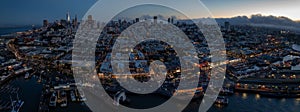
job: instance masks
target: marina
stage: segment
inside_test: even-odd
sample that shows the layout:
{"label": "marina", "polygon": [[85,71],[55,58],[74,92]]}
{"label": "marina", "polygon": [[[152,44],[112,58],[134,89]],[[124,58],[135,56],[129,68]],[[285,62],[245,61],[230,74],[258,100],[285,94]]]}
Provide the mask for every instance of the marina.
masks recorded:
{"label": "marina", "polygon": [[17,99],[15,100],[12,99],[10,95],[11,101],[11,108],[12,108],[11,112],[19,112],[22,107],[24,103],[25,102],[20,99],[19,98],[19,97],[17,93]]}
{"label": "marina", "polygon": [[[21,76],[19,76],[3,85],[0,90],[1,103],[1,107],[0,111],[7,112],[20,112],[37,111],[39,102],[39,98],[35,96],[40,96],[42,85],[38,84],[34,78],[26,80]],[[14,109],[16,111],[11,111]],[[14,106],[14,108],[11,107]],[[11,100],[10,98],[11,95]],[[13,105],[12,103],[13,101]]]}

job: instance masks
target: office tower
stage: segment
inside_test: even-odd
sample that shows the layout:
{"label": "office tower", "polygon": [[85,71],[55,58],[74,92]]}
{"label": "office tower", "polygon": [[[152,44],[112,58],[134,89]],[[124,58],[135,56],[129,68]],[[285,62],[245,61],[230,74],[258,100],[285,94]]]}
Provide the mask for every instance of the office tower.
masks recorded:
{"label": "office tower", "polygon": [[230,31],[235,31],[235,28],[232,24],[230,27]]}
{"label": "office tower", "polygon": [[228,22],[223,23],[225,24],[225,30],[228,31],[230,30],[230,23]]}
{"label": "office tower", "polygon": [[70,16],[69,12],[67,12],[66,17],[66,21],[69,22],[70,22]]}
{"label": "office tower", "polygon": [[154,23],[157,24],[157,20],[158,18],[159,17],[155,16],[152,18],[154,19]]}
{"label": "office tower", "polygon": [[92,15],[88,15],[88,20],[86,21],[93,21]]}
{"label": "office tower", "polygon": [[97,25],[95,21],[95,19],[94,21],[92,15],[88,15],[88,17],[86,23],[89,25],[91,25],[89,26],[93,28],[95,24],[95,27]]}
{"label": "office tower", "polygon": [[136,23],[139,22],[139,18],[136,18]]}
{"label": "office tower", "polygon": [[97,28],[100,28],[101,27],[101,23],[99,22],[97,22]]}
{"label": "office tower", "polygon": [[43,20],[43,27],[48,27],[49,23],[48,20]]}
{"label": "office tower", "polygon": [[75,15],[75,21],[78,22],[77,15]]}
{"label": "office tower", "polygon": [[120,20],[119,18],[118,23],[121,24],[122,22],[121,18]]}
{"label": "office tower", "polygon": [[78,23],[77,15],[75,15],[75,18],[73,24],[74,27],[77,27]]}
{"label": "office tower", "polygon": [[171,18],[171,24],[174,24],[174,18]]}
{"label": "office tower", "polygon": [[168,23],[171,23],[171,19],[169,17],[168,19]]}

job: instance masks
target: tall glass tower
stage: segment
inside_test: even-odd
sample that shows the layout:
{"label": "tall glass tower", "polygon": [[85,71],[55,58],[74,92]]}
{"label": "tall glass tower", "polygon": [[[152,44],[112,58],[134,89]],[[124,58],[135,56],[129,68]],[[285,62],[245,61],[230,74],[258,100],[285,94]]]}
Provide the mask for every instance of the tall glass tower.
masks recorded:
{"label": "tall glass tower", "polygon": [[70,22],[70,16],[69,12],[67,12],[66,17],[67,22]]}

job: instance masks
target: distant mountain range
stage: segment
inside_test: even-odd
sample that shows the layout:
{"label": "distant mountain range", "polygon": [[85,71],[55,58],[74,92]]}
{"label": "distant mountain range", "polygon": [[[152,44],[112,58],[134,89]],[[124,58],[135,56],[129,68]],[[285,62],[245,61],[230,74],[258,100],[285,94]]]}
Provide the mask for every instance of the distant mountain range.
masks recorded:
{"label": "distant mountain range", "polygon": [[250,17],[244,16],[240,16],[229,18],[216,18],[216,20],[220,25],[224,25],[224,22],[230,22],[230,24],[235,25],[247,25],[260,26],[271,27],[280,28],[289,30],[300,31],[300,21],[294,21],[286,17],[280,16],[271,16],[273,15],[268,16],[264,16],[260,14],[255,14],[257,15],[253,15]]}
{"label": "distant mountain range", "polygon": [[[224,26],[225,21],[230,23],[230,25],[247,25],[259,27],[266,27],[282,29],[294,31],[300,33],[300,21],[294,21],[286,17],[282,16],[271,16],[273,15],[268,16],[264,16],[260,14],[256,14],[249,17],[245,16],[240,16],[229,18],[215,18],[215,19],[219,25]],[[201,18],[197,19],[192,19],[196,22],[200,20],[209,22],[209,18]],[[180,20],[178,21],[187,22],[191,22],[193,21],[187,20]]]}

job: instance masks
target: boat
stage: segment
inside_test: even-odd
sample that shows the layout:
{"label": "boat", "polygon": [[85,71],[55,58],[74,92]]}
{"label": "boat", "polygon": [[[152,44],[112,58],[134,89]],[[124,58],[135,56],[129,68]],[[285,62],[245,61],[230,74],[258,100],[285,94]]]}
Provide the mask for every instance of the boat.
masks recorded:
{"label": "boat", "polygon": [[24,78],[27,79],[29,78],[30,74],[28,72],[26,73]]}
{"label": "boat", "polygon": [[87,100],[83,94],[81,94],[79,100],[79,101],[83,101],[82,102]]}
{"label": "boat", "polygon": [[87,100],[85,97],[84,93],[82,91],[78,93],[80,94],[79,97],[79,101],[83,102]]}
{"label": "boat", "polygon": [[119,106],[120,103],[130,103],[130,101],[127,97],[125,91],[126,90],[121,90],[115,94],[114,97],[114,103],[112,104]]}
{"label": "boat", "polygon": [[229,102],[228,98],[224,96],[218,96],[216,100],[215,99],[215,104],[227,105]]}
{"label": "boat", "polygon": [[74,101],[72,102],[76,101],[76,97],[75,96],[74,91],[71,91],[70,93],[71,101]]}
{"label": "boat", "polygon": [[196,90],[196,91],[193,97],[193,100],[197,100],[203,98],[204,94],[204,92],[199,90]]}
{"label": "boat", "polygon": [[233,90],[232,90],[228,88],[222,88],[219,94],[222,95],[230,95],[234,94]]}
{"label": "boat", "polygon": [[42,78],[40,74],[38,81],[36,82],[41,83],[42,82]]}
{"label": "boat", "polygon": [[64,100],[62,101],[60,106],[63,107],[67,107],[67,100]]}
{"label": "boat", "polygon": [[63,107],[67,107],[67,93],[64,91],[62,91],[60,97],[61,97],[61,101],[60,104],[61,102],[60,106]]}
{"label": "boat", "polygon": [[57,98],[57,97],[54,92],[50,98],[49,106],[54,107],[56,106]]}
{"label": "boat", "polygon": [[64,91],[62,91],[60,97],[63,99],[67,98],[66,92]]}
{"label": "boat", "polygon": [[13,101],[11,97],[10,96],[12,109],[11,112],[19,112],[20,108],[23,106],[24,102],[25,101],[20,100],[18,96],[18,93],[17,96],[17,100]]}

